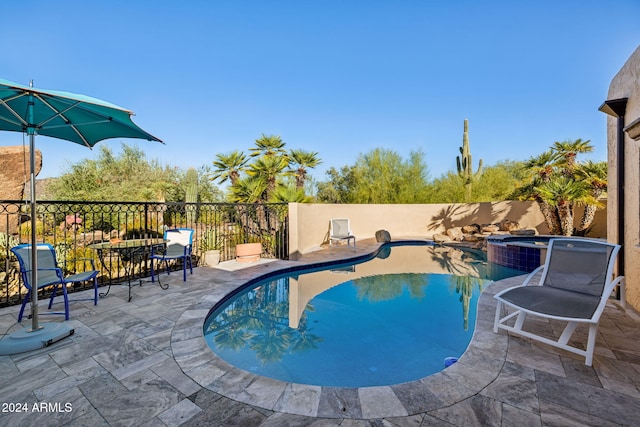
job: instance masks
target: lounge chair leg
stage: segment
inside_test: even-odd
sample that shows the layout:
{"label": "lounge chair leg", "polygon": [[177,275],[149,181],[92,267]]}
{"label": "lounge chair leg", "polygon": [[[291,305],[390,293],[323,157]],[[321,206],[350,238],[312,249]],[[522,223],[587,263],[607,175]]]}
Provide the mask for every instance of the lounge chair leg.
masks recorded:
{"label": "lounge chair leg", "polygon": [[498,300],[494,321],[494,327],[493,329],[494,333],[498,333],[498,326],[500,322],[500,318],[502,311],[502,302]]}
{"label": "lounge chair leg", "polygon": [[522,330],[524,322],[526,317],[526,313],[524,311],[520,310],[518,313],[516,321],[514,327],[517,330]]}
{"label": "lounge chair leg", "polygon": [[31,294],[31,290],[28,290],[28,291],[24,298],[20,309],[18,318],[18,322],[21,322],[23,317],[24,312],[27,302],[30,301]]}
{"label": "lounge chair leg", "polygon": [[65,310],[65,320],[69,320],[69,303],[68,296],[67,292],[66,287],[63,283],[62,285],[63,289],[63,294]]}
{"label": "lounge chair leg", "polygon": [[576,322],[569,322],[563,331],[563,332],[558,340],[558,343],[562,345],[567,345],[568,342],[573,333],[578,325],[578,323]]}
{"label": "lounge chair leg", "polygon": [[598,324],[590,324],[589,329],[587,347],[585,361],[585,366],[592,366],[593,356],[595,345],[596,336],[597,334]]}
{"label": "lounge chair leg", "polygon": [[51,309],[53,302],[54,299],[56,295],[58,287],[58,285],[55,285],[53,288],[51,297],[50,298],[48,306],[48,309]]}

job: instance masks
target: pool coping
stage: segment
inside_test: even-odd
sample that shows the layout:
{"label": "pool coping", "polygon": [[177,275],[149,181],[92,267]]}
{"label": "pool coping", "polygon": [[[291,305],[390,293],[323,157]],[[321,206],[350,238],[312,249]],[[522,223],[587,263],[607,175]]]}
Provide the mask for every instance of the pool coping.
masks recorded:
{"label": "pool coping", "polygon": [[[506,287],[515,285],[523,279],[511,278],[497,281],[486,287],[481,294],[478,302],[475,330],[468,348],[458,362],[438,373],[413,381],[393,385],[350,388],[318,386],[287,382],[256,375],[233,366],[217,356],[207,345],[203,335],[203,320],[214,306],[236,290],[265,277],[277,275],[289,269],[309,268],[319,262],[277,261],[268,264],[269,268],[252,278],[225,284],[215,289],[184,311],[176,322],[171,334],[171,347],[175,360],[183,372],[202,387],[237,401],[273,411],[314,417],[368,419],[409,416],[450,406],[477,394],[497,378],[505,363],[508,346],[508,335],[493,333],[494,316],[496,304],[493,295]],[[350,255],[346,254],[336,263],[363,258],[362,253]],[[377,245],[366,256],[374,254],[382,245]],[[393,243],[413,242],[397,240]]]}

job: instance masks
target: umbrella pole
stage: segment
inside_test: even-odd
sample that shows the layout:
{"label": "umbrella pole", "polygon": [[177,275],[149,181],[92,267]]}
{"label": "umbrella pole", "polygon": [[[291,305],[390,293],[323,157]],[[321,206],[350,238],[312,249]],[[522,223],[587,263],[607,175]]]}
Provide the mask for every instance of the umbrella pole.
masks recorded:
{"label": "umbrella pole", "polygon": [[29,128],[30,162],[30,198],[31,220],[31,304],[32,326],[31,331],[36,331],[40,329],[38,315],[38,286],[37,263],[37,238],[36,227],[37,223],[36,216],[36,195],[35,162],[35,140],[34,129]]}

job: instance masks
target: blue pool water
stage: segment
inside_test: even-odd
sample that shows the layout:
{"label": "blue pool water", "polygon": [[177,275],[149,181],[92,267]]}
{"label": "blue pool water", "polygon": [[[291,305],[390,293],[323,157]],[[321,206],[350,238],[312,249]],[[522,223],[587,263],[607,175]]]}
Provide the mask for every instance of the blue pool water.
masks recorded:
{"label": "blue pool water", "polygon": [[438,272],[454,270],[476,274],[486,270],[486,264],[442,258],[431,246],[397,246],[384,253],[384,257],[353,266],[335,266],[327,270],[282,276],[261,282],[243,291],[213,310],[204,324],[205,339],[215,353],[230,364],[255,374],[289,382],[326,386],[359,387],[395,384],[418,379],[442,370],[446,357],[460,357],[467,347],[474,332],[477,302],[480,292],[491,282],[485,278]]}

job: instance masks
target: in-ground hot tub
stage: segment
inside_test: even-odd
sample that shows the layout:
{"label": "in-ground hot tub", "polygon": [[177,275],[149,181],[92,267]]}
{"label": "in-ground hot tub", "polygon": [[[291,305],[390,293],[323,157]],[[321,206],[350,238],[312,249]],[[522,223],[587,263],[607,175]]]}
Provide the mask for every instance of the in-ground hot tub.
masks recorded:
{"label": "in-ground hot tub", "polygon": [[545,259],[547,246],[550,239],[559,236],[542,235],[530,236],[508,235],[497,235],[487,237],[487,261],[499,265],[510,268],[527,272],[531,272],[543,263]]}

